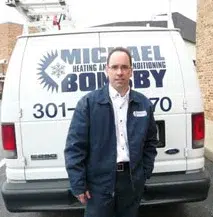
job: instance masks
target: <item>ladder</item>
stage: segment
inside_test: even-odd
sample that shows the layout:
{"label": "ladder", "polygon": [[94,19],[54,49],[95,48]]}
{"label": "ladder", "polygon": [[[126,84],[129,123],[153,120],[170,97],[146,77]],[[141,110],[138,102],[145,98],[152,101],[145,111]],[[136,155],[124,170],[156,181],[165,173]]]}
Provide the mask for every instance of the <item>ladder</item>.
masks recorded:
{"label": "ladder", "polygon": [[172,17],[172,7],[171,9],[172,4],[172,0],[167,0],[168,2],[167,7],[168,5],[167,9],[167,13],[163,14],[156,14],[152,16],[151,21],[166,21],[167,23],[167,28],[173,29],[174,27],[174,23]]}
{"label": "ladder", "polygon": [[26,22],[25,28],[24,31],[28,33],[28,27],[34,27],[38,28],[42,32],[55,29],[55,27],[59,30],[61,29],[61,25],[74,28],[75,26],[71,16],[70,9],[70,5],[66,4],[66,0],[10,0],[6,0],[5,4],[10,7],[14,8],[25,18]]}

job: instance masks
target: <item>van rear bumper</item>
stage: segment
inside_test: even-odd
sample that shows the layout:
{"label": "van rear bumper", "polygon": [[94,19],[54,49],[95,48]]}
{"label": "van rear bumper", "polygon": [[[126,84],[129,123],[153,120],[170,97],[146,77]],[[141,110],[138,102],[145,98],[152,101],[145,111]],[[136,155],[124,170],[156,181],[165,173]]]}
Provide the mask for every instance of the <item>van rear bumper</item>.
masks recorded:
{"label": "van rear bumper", "polygon": [[153,175],[146,183],[144,195],[141,201],[141,205],[152,205],[163,204],[183,202],[192,202],[205,200],[207,198],[210,185],[210,177],[207,171],[202,171],[198,173],[185,174],[181,174],[159,175]]}
{"label": "van rear bumper", "polygon": [[[2,193],[5,204],[7,208],[10,212],[41,211],[58,210],[80,209],[84,208],[70,192],[69,189],[69,184],[68,180],[55,180],[41,181],[22,183],[9,183],[5,182],[2,186]],[[141,201],[141,205],[148,205],[172,203],[200,201],[207,198],[210,184],[210,179],[208,174],[204,171],[204,172],[189,174],[174,174],[154,175],[147,181],[144,195]]]}

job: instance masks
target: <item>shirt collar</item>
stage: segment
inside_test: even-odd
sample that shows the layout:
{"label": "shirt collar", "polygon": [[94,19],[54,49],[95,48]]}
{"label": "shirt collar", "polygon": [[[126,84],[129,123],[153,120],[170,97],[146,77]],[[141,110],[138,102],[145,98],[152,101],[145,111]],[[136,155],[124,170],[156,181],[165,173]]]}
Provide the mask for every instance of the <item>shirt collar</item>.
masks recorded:
{"label": "shirt collar", "polygon": [[122,97],[118,91],[114,88],[113,88],[111,84],[109,84],[109,95],[111,99],[114,99],[118,97],[122,98],[126,100],[129,100],[130,86],[129,88],[125,95]]}

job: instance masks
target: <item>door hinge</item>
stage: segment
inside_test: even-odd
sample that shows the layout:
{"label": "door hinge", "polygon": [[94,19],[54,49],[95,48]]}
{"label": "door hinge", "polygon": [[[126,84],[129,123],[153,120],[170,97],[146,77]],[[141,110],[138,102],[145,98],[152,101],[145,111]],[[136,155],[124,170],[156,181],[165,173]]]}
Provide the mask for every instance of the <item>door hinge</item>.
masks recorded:
{"label": "door hinge", "polygon": [[186,111],[187,107],[187,101],[184,97],[183,103],[183,107]]}
{"label": "door hinge", "polygon": [[21,108],[19,111],[19,118],[22,118],[23,116],[23,110]]}
{"label": "door hinge", "polygon": [[184,151],[184,155],[187,159],[188,155],[188,148],[185,148]]}

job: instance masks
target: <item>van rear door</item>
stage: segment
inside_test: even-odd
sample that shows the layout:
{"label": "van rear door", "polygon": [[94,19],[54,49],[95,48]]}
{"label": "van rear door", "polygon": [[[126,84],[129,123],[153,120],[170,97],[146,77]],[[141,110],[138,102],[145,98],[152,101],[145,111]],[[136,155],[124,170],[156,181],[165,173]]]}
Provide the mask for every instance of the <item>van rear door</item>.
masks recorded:
{"label": "van rear door", "polygon": [[[155,108],[155,116],[158,126],[158,133],[160,140],[158,148],[158,153],[155,164],[154,172],[165,172],[186,171],[186,158],[185,154],[186,146],[186,113],[184,107],[184,100],[185,96],[184,89],[183,78],[178,57],[175,46],[173,42],[173,36],[181,37],[178,31],[158,30],[149,29],[151,30],[137,31],[127,31],[105,32],[100,34],[100,46],[104,48],[121,47],[119,46],[127,47],[131,52],[133,60],[133,67],[132,88],[144,94],[149,98],[150,98]],[[179,46],[183,46],[183,44],[179,44]]]}
{"label": "van rear door", "polygon": [[30,36],[28,40],[23,60],[22,71],[20,85],[20,107],[22,111],[21,127],[23,154],[25,158],[25,174],[27,180],[44,179],[54,179],[67,178],[67,174],[65,170],[64,157],[64,150],[68,128],[77,102],[81,97],[91,90],[97,88],[97,79],[95,66],[90,62],[93,55],[93,62],[98,62],[99,42],[99,38],[97,33],[86,33],[82,34],[60,34],[52,35]]}

